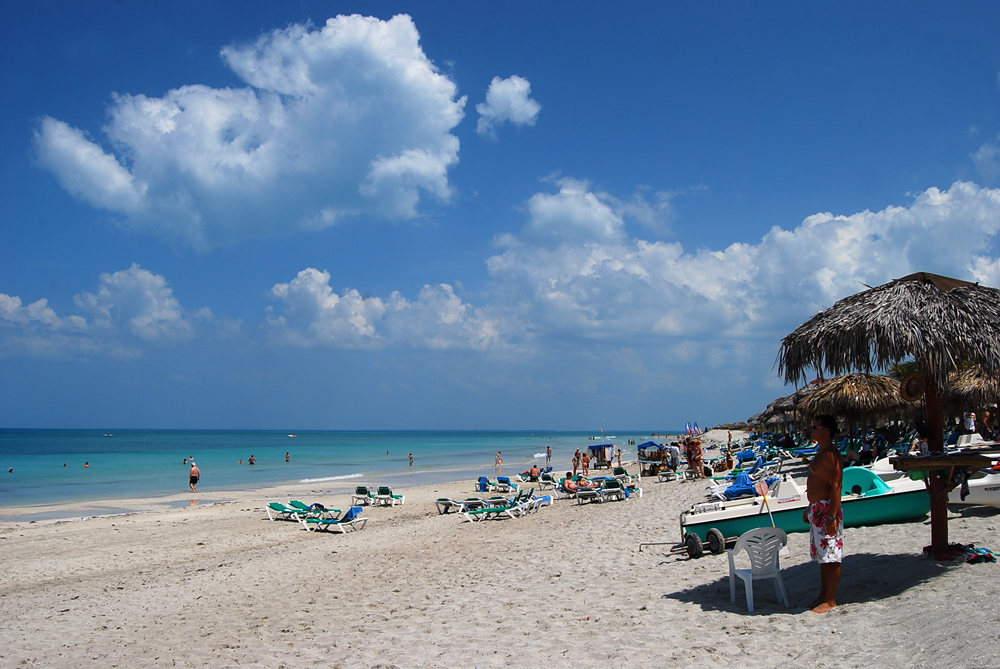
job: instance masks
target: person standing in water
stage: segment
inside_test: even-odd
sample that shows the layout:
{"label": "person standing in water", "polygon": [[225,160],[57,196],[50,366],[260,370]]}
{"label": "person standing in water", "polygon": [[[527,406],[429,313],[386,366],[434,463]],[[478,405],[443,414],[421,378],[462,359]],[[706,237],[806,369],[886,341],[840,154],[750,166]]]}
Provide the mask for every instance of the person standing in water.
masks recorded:
{"label": "person standing in water", "polygon": [[196,492],[196,486],[200,478],[200,470],[197,466],[195,462],[191,459],[190,464],[191,466],[189,478],[189,485],[192,491],[192,492]]}
{"label": "person standing in water", "polygon": [[412,452],[410,453],[409,454],[409,466],[412,467],[413,465],[413,456]]}
{"label": "person standing in water", "polygon": [[546,465],[551,465],[552,459],[553,450],[552,450],[551,446],[548,446],[546,450]]}

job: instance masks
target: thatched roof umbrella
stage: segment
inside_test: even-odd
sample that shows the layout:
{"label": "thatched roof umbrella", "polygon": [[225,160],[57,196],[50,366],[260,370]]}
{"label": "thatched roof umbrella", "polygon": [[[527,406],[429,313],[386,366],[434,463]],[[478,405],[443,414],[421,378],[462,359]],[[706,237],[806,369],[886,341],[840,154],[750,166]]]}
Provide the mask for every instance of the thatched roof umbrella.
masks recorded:
{"label": "thatched roof umbrella", "polygon": [[989,406],[995,405],[1000,398],[1000,376],[986,374],[979,366],[953,372],[949,375],[946,388],[941,392],[943,405],[953,413],[962,412],[970,408],[979,409]]}
{"label": "thatched roof umbrella", "polygon": [[829,414],[841,416],[851,421],[869,417],[886,415],[916,405],[901,399],[899,392],[899,382],[887,376],[856,373],[839,376],[829,380],[799,403],[799,410],[810,416]]}
{"label": "thatched roof umbrella", "polygon": [[[805,378],[807,368],[826,369],[832,374],[883,369],[912,356],[920,363],[927,381],[926,400],[930,450],[935,453],[943,452],[943,424],[938,387],[946,385],[947,375],[964,362],[979,364],[988,375],[1000,372],[1000,290],[927,273],[916,273],[847,297],[812,318],[783,339],[778,356],[778,369],[789,383]],[[932,552],[941,555],[948,547],[946,484],[940,476],[931,475]]]}

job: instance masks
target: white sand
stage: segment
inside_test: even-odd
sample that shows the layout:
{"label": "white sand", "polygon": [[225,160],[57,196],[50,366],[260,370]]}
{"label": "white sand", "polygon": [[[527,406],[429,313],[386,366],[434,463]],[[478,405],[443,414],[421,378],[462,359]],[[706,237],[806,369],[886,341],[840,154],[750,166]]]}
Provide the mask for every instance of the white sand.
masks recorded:
{"label": "white sand", "polygon": [[[920,554],[931,537],[928,521],[848,530],[839,608],[823,616],[803,610],[818,590],[818,567],[808,562],[807,535],[790,534],[791,557],[782,562],[791,608],[780,606],[769,583],[758,583],[755,614],[748,614],[741,585],[736,604],[730,603],[726,557],[710,555],[695,561],[659,547],[639,553],[639,542],[678,540],[678,512],[699,498],[703,483],[645,481],[642,499],[581,506],[565,500],[525,518],[468,524],[455,515],[437,516],[433,499],[472,495],[472,482],[409,489],[406,506],[365,510],[372,520],[364,531],[344,535],[306,532],[295,522],[268,522],[260,492],[239,496],[245,501],[75,521],[0,524],[0,620],[0,666],[486,667],[519,666],[592,667],[622,666],[649,667],[696,663],[700,666],[997,666],[1000,643],[996,564],[938,563]],[[950,539],[1000,549],[997,509],[953,507]],[[302,490],[281,488],[272,494],[346,507],[347,497],[317,498]]]}

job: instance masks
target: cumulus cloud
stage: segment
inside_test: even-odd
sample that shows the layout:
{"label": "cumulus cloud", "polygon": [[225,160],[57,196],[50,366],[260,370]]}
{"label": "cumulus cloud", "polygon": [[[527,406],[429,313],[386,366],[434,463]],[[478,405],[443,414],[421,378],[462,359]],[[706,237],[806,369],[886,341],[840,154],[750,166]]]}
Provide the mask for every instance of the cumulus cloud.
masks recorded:
{"label": "cumulus cloud", "polygon": [[315,346],[348,349],[376,349],[402,345],[414,348],[435,350],[464,349],[484,350],[502,345],[496,321],[487,318],[483,311],[463,302],[449,284],[425,285],[415,301],[406,300],[399,292],[394,292],[384,300],[378,297],[364,297],[357,290],[349,289],[338,295],[329,284],[331,276],[327,271],[309,268],[302,270],[291,282],[275,284],[270,291],[271,296],[280,302],[279,308],[268,308],[268,322],[277,341],[284,344],[307,347]]}
{"label": "cumulus cloud", "polygon": [[908,206],[843,215],[813,214],[792,230],[774,227],[756,244],[735,243],[720,249],[685,250],[680,243],[651,241],[625,235],[621,216],[584,182],[563,179],[556,194],[540,193],[528,200],[528,219],[520,234],[497,237],[502,252],[489,259],[491,310],[509,320],[531,325],[539,338],[569,338],[638,344],[644,340],[671,347],[679,356],[722,361],[730,358],[734,340],[763,340],[775,352],[777,338],[835,300],[863,289],[917,271],[929,271],[997,284],[996,260],[991,255],[994,216],[1000,212],[1000,192],[959,181],[947,190],[931,188],[916,195]]}
{"label": "cumulus cloud", "polygon": [[111,274],[105,273],[100,276],[100,286],[96,293],[83,292],[74,298],[74,303],[94,317],[94,326],[103,329],[127,328],[131,334],[146,342],[173,341],[187,339],[193,335],[191,323],[183,314],[179,303],[163,276],[154,274],[134,264],[128,269]]}
{"label": "cumulus cloud", "polygon": [[201,250],[236,243],[244,239],[326,227],[347,216],[364,214],[392,219],[415,217],[422,192],[447,201],[452,193],[447,171],[458,162],[459,141],[450,131],[464,118],[465,98],[458,98],[455,83],[440,73],[419,47],[419,35],[410,17],[401,14],[388,21],[354,15],[330,18],[321,29],[299,24],[265,34],[253,44],[228,46],[221,50],[222,59],[249,86],[220,89],[195,84],[170,90],[160,98],[139,94],[115,94],[104,131],[112,151],[107,150],[82,131],[54,118],[43,118],[35,133],[35,157],[72,196],[119,215],[122,227],[168,238]]}
{"label": "cumulus cloud", "polygon": [[[0,353],[7,355],[19,353],[60,357],[106,353],[114,357],[141,357],[142,345],[184,341],[195,336],[195,323],[216,320],[210,310],[202,308],[189,315],[184,311],[164,278],[134,264],[129,269],[101,275],[97,292],[83,292],[73,297],[73,302],[85,315],[58,316],[45,297],[25,306],[20,297],[0,293]],[[231,334],[235,323],[224,319],[219,327]]]}
{"label": "cumulus cloud", "polygon": [[494,77],[488,89],[485,103],[476,104],[476,110],[480,116],[477,125],[477,131],[480,135],[495,138],[497,127],[506,121],[521,126],[532,126],[536,123],[541,107],[539,103],[530,97],[531,85],[527,79],[514,75],[506,79]]}

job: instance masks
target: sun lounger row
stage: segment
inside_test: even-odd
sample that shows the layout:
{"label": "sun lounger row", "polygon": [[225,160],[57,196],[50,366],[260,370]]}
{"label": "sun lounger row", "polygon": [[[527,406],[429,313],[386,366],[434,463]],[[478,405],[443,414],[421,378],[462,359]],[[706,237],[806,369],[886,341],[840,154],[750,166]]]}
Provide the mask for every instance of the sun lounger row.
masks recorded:
{"label": "sun lounger row", "polygon": [[625,500],[634,495],[642,497],[642,489],[637,486],[630,486],[618,478],[606,478],[600,479],[596,478],[592,481],[600,481],[601,485],[597,487],[588,487],[582,486],[570,491],[565,486],[565,479],[561,480],[556,490],[558,496],[563,499],[576,499],[578,504],[594,501],[601,502],[612,500]]}
{"label": "sun lounger row", "polygon": [[475,482],[476,492],[499,492],[504,493],[519,490],[519,485],[511,481],[509,477],[505,476],[498,476],[496,481],[491,481],[487,476],[482,476]]}
{"label": "sun lounger row", "polygon": [[276,502],[269,503],[266,509],[270,520],[291,520],[299,522],[306,530],[313,531],[317,530],[334,531],[345,533],[347,529],[363,529],[368,519],[360,515],[363,510],[361,506],[352,506],[346,513],[338,509],[327,508],[320,504],[307,505],[297,500],[293,500],[287,505]]}
{"label": "sun lounger row", "polygon": [[551,495],[536,496],[533,489],[519,492],[513,497],[496,496],[488,498],[471,497],[464,500],[457,500],[450,498],[440,498],[435,501],[439,514],[443,515],[453,511],[462,514],[469,522],[479,522],[483,520],[502,517],[519,518],[529,513],[533,513],[543,506],[552,504],[553,500]]}
{"label": "sun lounger row", "polygon": [[405,495],[395,495],[389,486],[378,486],[375,492],[368,486],[357,486],[355,492],[351,497],[352,504],[362,505],[383,506],[395,506],[397,502],[401,505],[405,504]]}

